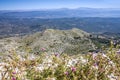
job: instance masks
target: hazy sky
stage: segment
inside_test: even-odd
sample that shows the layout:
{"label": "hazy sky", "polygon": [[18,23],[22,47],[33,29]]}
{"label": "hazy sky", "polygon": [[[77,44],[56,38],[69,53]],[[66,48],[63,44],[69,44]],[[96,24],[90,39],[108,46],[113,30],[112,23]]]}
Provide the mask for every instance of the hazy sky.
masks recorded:
{"label": "hazy sky", "polygon": [[98,8],[120,8],[120,0],[0,0],[0,10],[18,10],[18,9],[22,10],[29,9],[27,10],[32,9],[45,9],[60,8],[74,8],[83,7]]}

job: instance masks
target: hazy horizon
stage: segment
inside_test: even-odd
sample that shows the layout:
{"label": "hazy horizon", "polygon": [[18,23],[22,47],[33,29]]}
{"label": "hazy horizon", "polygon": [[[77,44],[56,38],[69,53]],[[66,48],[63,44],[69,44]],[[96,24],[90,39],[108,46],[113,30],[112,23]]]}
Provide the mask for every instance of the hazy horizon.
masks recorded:
{"label": "hazy horizon", "polygon": [[88,9],[86,8],[91,9],[107,9],[116,10],[120,10],[120,8],[98,8],[86,7],[82,7],[72,8],[68,8],[65,7],[61,8],[54,8],[48,9],[50,8],[38,9],[15,9],[11,10],[13,9],[5,10],[0,10],[1,11],[38,11],[51,10],[56,10],[65,9],[69,9],[71,10],[74,9],[72,10],[77,9]]}
{"label": "hazy horizon", "polygon": [[120,8],[120,1],[116,0],[99,0],[101,1],[95,0],[35,0],[37,1],[33,0],[0,0],[0,10],[39,10],[50,9],[54,9],[67,8],[72,9],[79,8],[83,7],[81,8]]}

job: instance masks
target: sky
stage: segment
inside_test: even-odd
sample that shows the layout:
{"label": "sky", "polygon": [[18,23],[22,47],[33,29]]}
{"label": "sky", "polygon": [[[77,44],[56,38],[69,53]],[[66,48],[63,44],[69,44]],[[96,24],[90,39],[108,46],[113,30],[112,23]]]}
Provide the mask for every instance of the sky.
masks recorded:
{"label": "sky", "polygon": [[27,10],[42,9],[50,9],[65,8],[77,8],[81,7],[96,8],[120,8],[120,0],[0,0],[0,10]]}

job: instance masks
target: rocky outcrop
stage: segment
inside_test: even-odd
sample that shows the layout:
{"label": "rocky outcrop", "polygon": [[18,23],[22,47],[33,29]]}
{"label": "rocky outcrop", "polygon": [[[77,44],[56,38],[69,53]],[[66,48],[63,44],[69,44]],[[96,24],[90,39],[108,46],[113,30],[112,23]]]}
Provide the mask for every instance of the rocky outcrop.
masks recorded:
{"label": "rocky outcrop", "polygon": [[76,28],[74,28],[70,30],[60,30],[48,29],[43,32],[39,32],[32,35],[28,35],[24,37],[23,41],[26,45],[30,47],[36,51],[42,48],[48,49],[47,50],[52,52],[67,53],[73,54],[84,53],[88,51],[90,50],[88,49],[93,49],[94,45],[89,38],[89,36],[90,34],[86,32]]}

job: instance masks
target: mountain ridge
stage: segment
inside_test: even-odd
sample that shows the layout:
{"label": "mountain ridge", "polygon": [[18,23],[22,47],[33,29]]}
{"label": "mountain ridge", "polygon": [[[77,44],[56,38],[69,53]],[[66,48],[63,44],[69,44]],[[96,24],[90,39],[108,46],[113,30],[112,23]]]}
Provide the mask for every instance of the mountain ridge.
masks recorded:
{"label": "mountain ridge", "polygon": [[23,39],[23,43],[24,41],[26,45],[33,49],[33,51],[35,51],[36,53],[37,49],[39,53],[39,49],[44,48],[52,52],[64,53],[75,54],[88,52],[89,50],[94,48],[95,45],[92,42],[89,38],[90,34],[82,30],[75,28],[68,30],[62,30],[52,29],[48,29],[43,32],[39,32],[35,34],[26,36]]}

